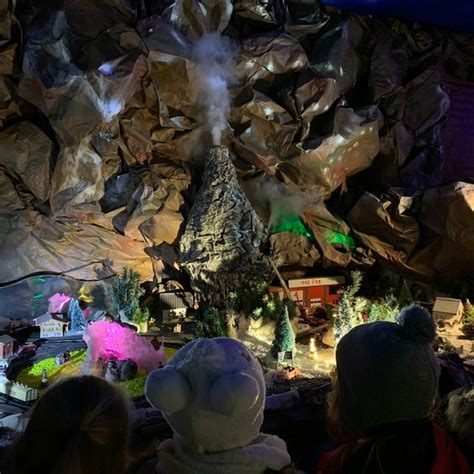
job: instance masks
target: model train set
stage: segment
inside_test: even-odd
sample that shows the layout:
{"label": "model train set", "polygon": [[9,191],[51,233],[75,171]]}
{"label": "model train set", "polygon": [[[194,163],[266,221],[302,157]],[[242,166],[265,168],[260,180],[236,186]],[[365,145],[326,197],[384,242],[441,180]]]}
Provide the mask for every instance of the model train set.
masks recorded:
{"label": "model train set", "polygon": [[[474,190],[472,159],[474,151],[474,9],[472,31],[459,19],[451,30],[446,18],[433,19],[436,8],[401,8],[398,18],[393,0],[290,0],[245,2],[225,0],[14,0],[0,0],[0,379],[0,471],[9,474],[84,472],[90,474],[161,472],[165,474],[294,472],[403,472],[405,456],[415,473],[428,473],[433,461],[451,466],[436,472],[466,473],[465,440],[446,420],[467,424],[474,383]],[[158,458],[143,472],[137,462],[152,452]],[[439,412],[446,438],[431,421],[431,408]],[[439,456],[439,438],[452,456]],[[458,5],[445,5],[446,17]]]}

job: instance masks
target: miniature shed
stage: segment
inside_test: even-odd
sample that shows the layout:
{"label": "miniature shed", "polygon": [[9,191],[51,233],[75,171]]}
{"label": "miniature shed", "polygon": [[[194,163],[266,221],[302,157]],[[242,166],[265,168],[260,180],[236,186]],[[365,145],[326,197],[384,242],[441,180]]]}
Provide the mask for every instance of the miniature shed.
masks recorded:
{"label": "miniature shed", "polygon": [[442,320],[449,324],[460,323],[463,315],[463,305],[460,299],[447,298],[441,297],[437,297],[434,304],[432,312],[434,320]]}
{"label": "miniature shed", "polygon": [[65,335],[69,328],[69,320],[62,318],[58,315],[49,313],[45,313],[45,314],[34,319],[34,324],[40,327],[40,337],[43,338],[57,337],[61,337]]}
{"label": "miniature shed", "polygon": [[189,310],[193,308],[194,298],[192,292],[178,291],[174,291],[172,292],[164,292],[159,294],[159,308],[162,315],[162,323],[174,323],[186,321]]}
{"label": "miniature shed", "polygon": [[0,359],[6,359],[12,355],[14,351],[14,347],[15,339],[8,335],[3,335],[1,336],[0,337]]}

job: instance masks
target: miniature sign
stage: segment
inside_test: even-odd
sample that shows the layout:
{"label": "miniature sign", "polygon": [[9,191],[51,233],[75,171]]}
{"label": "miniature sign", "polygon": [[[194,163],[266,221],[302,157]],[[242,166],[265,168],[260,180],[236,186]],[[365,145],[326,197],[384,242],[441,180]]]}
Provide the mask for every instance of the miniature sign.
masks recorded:
{"label": "miniature sign", "polygon": [[313,311],[328,304],[333,305],[337,304],[339,297],[339,293],[345,280],[344,276],[337,276],[333,277],[320,277],[288,280],[288,286],[291,297],[295,301],[308,311]]}
{"label": "miniature sign", "polygon": [[328,277],[314,278],[300,279],[288,280],[288,288],[297,288],[317,286],[336,285],[341,285],[345,283],[345,278],[342,276],[335,277]]}
{"label": "miniature sign", "polygon": [[277,370],[281,365],[286,366],[292,366],[293,364],[293,352],[291,351],[281,351],[283,352],[278,352],[277,357]]}

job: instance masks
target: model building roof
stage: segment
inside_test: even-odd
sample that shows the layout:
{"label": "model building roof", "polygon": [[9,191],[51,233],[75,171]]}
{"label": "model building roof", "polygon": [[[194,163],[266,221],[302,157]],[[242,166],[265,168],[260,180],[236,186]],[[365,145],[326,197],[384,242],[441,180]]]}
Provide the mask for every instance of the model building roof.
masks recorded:
{"label": "model building roof", "polygon": [[457,313],[459,306],[463,304],[460,299],[446,298],[438,297],[435,301],[434,307],[433,308],[433,312],[450,313]]}
{"label": "model building roof", "polygon": [[179,291],[174,291],[172,292],[164,292],[159,294],[159,301],[160,309],[174,309],[191,307],[193,303],[193,295],[191,292]]}
{"label": "model building roof", "polygon": [[34,319],[34,324],[38,326],[52,319],[65,324],[69,322],[69,321],[62,318],[58,315],[49,313],[46,313]]}

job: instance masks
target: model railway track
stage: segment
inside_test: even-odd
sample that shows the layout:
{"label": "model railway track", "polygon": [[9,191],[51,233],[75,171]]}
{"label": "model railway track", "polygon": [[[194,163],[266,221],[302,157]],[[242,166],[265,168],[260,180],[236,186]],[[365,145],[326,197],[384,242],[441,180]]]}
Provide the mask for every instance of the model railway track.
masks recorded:
{"label": "model railway track", "polygon": [[26,341],[28,342],[37,343],[35,342],[41,341],[44,345],[45,343],[52,344],[57,344],[77,342],[82,342],[84,343],[82,335],[70,335],[68,336],[61,337],[43,338],[39,339],[38,337],[31,337]]}
{"label": "model railway track", "polygon": [[16,408],[22,412],[23,412],[27,410],[32,406],[33,402],[24,402],[18,399],[8,396],[10,395],[0,394],[0,411],[2,411],[1,409],[1,405],[6,405],[10,407]]}

